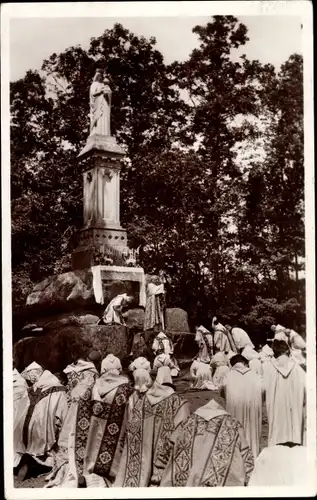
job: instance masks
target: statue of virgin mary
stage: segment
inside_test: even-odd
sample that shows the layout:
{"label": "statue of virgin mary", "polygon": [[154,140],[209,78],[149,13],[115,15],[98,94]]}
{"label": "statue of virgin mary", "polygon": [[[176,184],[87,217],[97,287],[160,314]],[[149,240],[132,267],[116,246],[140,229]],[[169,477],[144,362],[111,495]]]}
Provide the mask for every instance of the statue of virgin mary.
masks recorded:
{"label": "statue of virgin mary", "polygon": [[103,79],[103,70],[97,69],[92,83],[90,87],[90,135],[97,134],[106,136],[110,136],[110,120],[111,98],[112,91],[109,86],[109,81],[107,78]]}

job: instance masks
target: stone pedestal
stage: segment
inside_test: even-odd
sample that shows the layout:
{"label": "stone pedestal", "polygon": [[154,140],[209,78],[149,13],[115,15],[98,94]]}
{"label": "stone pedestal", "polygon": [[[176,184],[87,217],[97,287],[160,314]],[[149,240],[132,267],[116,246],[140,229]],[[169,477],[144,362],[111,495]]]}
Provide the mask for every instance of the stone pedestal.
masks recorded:
{"label": "stone pedestal", "polygon": [[77,235],[76,248],[72,256],[72,269],[84,269],[98,264],[123,266],[124,265],[133,266],[137,265],[138,251],[128,249],[126,230],[120,225],[120,171],[124,152],[116,142],[116,138],[95,134],[88,137],[86,145],[79,155],[78,159],[83,169],[83,191],[84,205],[83,214],[84,224],[83,228]]}

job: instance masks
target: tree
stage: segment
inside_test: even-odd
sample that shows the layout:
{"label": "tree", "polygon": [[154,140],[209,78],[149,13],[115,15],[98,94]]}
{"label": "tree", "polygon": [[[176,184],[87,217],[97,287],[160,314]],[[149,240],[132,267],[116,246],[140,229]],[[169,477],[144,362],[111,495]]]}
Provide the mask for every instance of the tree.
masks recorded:
{"label": "tree", "polygon": [[281,304],[292,300],[297,327],[303,324],[304,298],[304,282],[299,273],[303,269],[304,249],[304,178],[303,135],[303,88],[302,57],[293,54],[267,87],[263,98],[268,124],[265,135],[265,157],[263,161],[254,165],[246,183],[246,203],[241,222],[242,238],[250,243],[241,253],[243,260],[257,266],[258,274],[262,276],[261,285],[261,296],[269,298],[275,297]]}
{"label": "tree", "polygon": [[[161,54],[155,48],[155,41],[136,36],[118,24],[98,38],[92,40],[89,50],[85,51],[80,47],[72,47],[59,55],[54,54],[43,63],[42,76],[35,72],[28,72],[25,78],[11,84],[11,147],[13,232],[12,237],[12,262],[15,275],[21,270],[30,276],[30,282],[39,280],[53,272],[60,272],[70,265],[71,236],[81,225],[82,199],[82,178],[76,157],[88,137],[89,117],[89,87],[97,65],[105,67],[110,75],[114,97],[112,111],[112,126],[114,133],[126,147],[129,160],[122,174],[122,213],[123,223],[134,207],[135,193],[135,182],[131,182],[137,169],[136,160],[150,152],[167,150],[177,135],[177,130],[181,125],[186,104],[180,101],[178,91],[173,88]],[[18,299],[20,292],[14,285],[14,297]]]}
{"label": "tree", "polygon": [[[188,311],[192,325],[203,321],[207,326],[215,312],[225,322],[240,322],[241,326],[250,327],[253,323],[257,335],[261,336],[272,318],[300,323],[303,309],[303,281],[300,276],[303,254],[303,152],[302,61],[298,55],[292,56],[276,75],[274,67],[234,55],[248,40],[246,27],[232,16],[216,16],[204,26],[197,26],[192,30],[198,37],[199,45],[185,62],[165,66],[162,54],[155,47],[155,40],[138,37],[118,24],[91,41],[88,52],[77,45],[44,61],[41,74],[29,71],[24,78],[11,84],[11,101],[12,237],[12,252],[14,307],[22,304],[33,282],[70,268],[71,237],[82,224],[82,175],[76,158],[89,133],[89,86],[97,67],[104,67],[110,77],[113,94],[111,127],[113,133],[126,149],[126,160],[121,177],[121,221],[128,230],[130,246],[140,248],[141,263],[147,273],[162,271],[166,275],[169,305],[182,307]],[[262,154],[245,155],[256,148],[262,150]]]}

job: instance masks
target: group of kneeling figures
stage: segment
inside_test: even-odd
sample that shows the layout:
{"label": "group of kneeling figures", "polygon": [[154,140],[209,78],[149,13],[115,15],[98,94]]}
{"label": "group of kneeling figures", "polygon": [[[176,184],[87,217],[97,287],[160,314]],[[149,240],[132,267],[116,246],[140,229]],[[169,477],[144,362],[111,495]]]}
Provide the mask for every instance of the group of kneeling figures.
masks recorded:
{"label": "group of kneeling figures", "polygon": [[[50,372],[34,362],[21,372],[13,370],[14,416],[14,473],[22,480],[33,475],[45,475],[45,488],[183,486],[255,486],[304,484],[307,479],[304,414],[305,398],[305,374],[303,358],[296,358],[287,330],[279,325],[273,328],[274,340],[257,351],[245,331],[235,332],[217,323],[212,334],[203,327],[197,328],[196,335],[199,351],[183,381],[191,380],[187,391],[211,390],[225,398],[225,408],[213,398],[202,407],[190,409],[190,403],[176,392],[174,378],[180,376],[180,369],[173,353],[173,345],[168,335],[162,331],[157,335],[152,346],[156,356],[152,365],[145,356],[133,357],[123,371],[120,360],[110,353],[102,360],[98,351],[92,351],[86,359],[77,359],[63,370],[65,379]],[[268,427],[268,445],[260,453],[263,397],[265,398]]]}

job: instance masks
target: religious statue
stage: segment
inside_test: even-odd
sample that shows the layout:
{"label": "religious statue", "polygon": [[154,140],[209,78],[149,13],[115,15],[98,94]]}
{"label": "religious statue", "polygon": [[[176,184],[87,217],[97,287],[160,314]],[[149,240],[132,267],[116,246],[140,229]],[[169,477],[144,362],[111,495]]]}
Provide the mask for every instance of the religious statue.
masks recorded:
{"label": "religious statue", "polygon": [[110,120],[111,98],[112,92],[110,88],[108,78],[104,78],[103,70],[97,69],[92,83],[90,87],[90,135],[94,134],[98,134],[106,136],[110,136]]}

